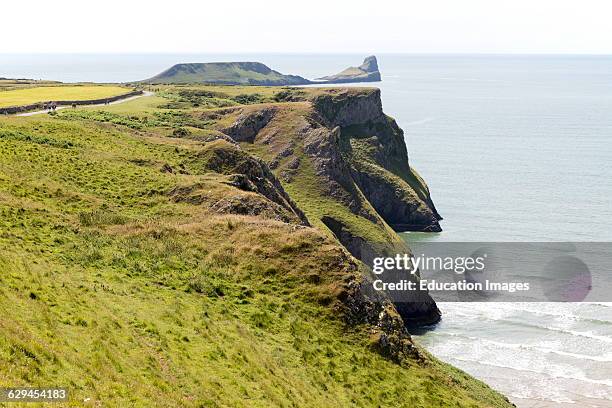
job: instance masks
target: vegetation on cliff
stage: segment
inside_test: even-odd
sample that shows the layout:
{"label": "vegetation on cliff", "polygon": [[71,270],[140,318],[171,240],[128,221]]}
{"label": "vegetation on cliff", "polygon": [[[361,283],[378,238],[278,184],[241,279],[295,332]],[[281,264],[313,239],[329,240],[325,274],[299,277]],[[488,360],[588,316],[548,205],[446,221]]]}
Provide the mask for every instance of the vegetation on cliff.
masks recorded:
{"label": "vegetation on cliff", "polygon": [[183,63],[177,64],[157,75],[143,82],[150,84],[184,84],[188,83],[199,84],[257,85],[265,85],[270,86],[279,85],[283,86],[290,85],[299,85],[308,84],[310,81],[298,76],[292,75],[285,75],[271,69],[262,63],[256,62],[217,62],[213,63]]}
{"label": "vegetation on cliff", "polygon": [[0,117],[0,350],[0,386],[66,386],[72,391],[72,406],[202,406],[206,407],[333,406],[450,406],[467,407],[510,406],[506,399],[478,381],[428,355],[411,340],[395,307],[383,297],[377,298],[360,290],[367,281],[367,270],[351,242],[376,243],[372,250],[395,250],[403,244],[389,225],[393,218],[377,207],[358,176],[370,166],[402,190],[395,202],[414,201],[420,227],[437,219],[424,183],[410,169],[401,150],[394,153],[398,160],[380,161],[385,149],[401,149],[398,128],[381,112],[378,90],[316,90],[245,87],[160,87],[156,96],[98,109],[69,109],[52,116]]}
{"label": "vegetation on cliff", "polygon": [[203,84],[246,85],[285,86],[304,85],[314,83],[324,83],[331,84],[355,82],[373,82],[380,81],[381,77],[375,56],[368,56],[359,67],[350,67],[335,75],[328,76],[311,81],[300,76],[282,74],[259,62],[223,62],[201,63],[180,63],[175,65],[155,76],[141,82],[147,84]]}

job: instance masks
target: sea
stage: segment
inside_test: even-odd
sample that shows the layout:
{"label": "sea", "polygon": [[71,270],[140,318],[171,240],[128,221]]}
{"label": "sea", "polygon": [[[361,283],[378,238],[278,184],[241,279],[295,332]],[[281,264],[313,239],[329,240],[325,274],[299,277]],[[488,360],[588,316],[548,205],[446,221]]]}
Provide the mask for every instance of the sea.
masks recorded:
{"label": "sea", "polygon": [[[427,181],[434,201],[443,218],[441,234],[404,233],[408,242],[612,242],[612,56],[566,55],[477,55],[377,54],[383,81],[372,85],[381,88],[384,111],[395,118],[405,133],[410,163]],[[444,317],[438,325],[415,335],[414,339],[438,358],[455,365],[508,396],[518,407],[612,407],[612,303],[454,303],[439,303]],[[0,77],[48,79],[70,82],[127,82],[148,78],[178,62],[259,61],[281,72],[314,78],[338,72],[348,66],[360,64],[365,55],[267,54],[48,54],[0,54]]]}

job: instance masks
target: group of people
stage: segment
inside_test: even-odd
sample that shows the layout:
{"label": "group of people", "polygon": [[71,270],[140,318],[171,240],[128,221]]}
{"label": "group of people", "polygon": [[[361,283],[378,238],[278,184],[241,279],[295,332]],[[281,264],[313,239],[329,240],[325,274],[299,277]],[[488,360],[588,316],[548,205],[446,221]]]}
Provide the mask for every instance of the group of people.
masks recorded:
{"label": "group of people", "polygon": [[54,102],[50,101],[50,102],[44,104],[43,106],[44,110],[55,111],[57,108],[57,104]]}
{"label": "group of people", "polygon": [[[52,112],[56,111],[58,106],[56,102],[50,101],[43,104],[43,109]],[[77,107],[77,103],[72,103],[70,107],[75,108]],[[110,103],[108,100],[104,100],[104,105],[110,105]]]}

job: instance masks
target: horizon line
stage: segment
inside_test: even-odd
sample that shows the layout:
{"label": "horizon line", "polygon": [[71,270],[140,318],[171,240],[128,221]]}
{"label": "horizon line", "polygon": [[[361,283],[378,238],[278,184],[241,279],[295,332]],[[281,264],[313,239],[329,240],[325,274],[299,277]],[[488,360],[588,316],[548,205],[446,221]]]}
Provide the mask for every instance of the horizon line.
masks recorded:
{"label": "horizon line", "polygon": [[12,55],[16,56],[39,55],[233,55],[237,54],[248,55],[294,55],[298,56],[303,55],[329,56],[338,55],[372,55],[376,56],[381,55],[413,55],[418,56],[423,55],[428,56],[435,55],[468,56],[612,56],[612,52],[601,53],[587,52],[370,52],[306,52],[263,51],[235,51],[229,52],[225,51],[221,52],[211,51],[162,51],[158,52],[144,51],[120,51],[114,52],[104,51],[100,52],[82,51],[40,52],[0,52],[0,55]]}

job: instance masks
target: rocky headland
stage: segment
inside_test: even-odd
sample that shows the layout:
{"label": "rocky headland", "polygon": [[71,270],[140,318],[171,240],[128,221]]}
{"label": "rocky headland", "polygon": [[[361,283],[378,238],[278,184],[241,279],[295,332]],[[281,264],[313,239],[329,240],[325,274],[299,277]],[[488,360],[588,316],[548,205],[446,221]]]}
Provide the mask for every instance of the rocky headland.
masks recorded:
{"label": "rocky headland", "polygon": [[147,84],[203,84],[236,85],[283,86],[290,86],[314,84],[334,84],[354,82],[373,82],[380,81],[381,77],[375,56],[368,56],[360,67],[351,67],[335,75],[328,76],[312,81],[297,75],[286,75],[274,70],[259,62],[223,62],[201,63],[179,63],[151,78],[140,82]]}
{"label": "rocky headland", "polygon": [[69,109],[30,118],[0,116],[0,153],[5,191],[0,202],[4,249],[0,254],[5,290],[0,306],[20,312],[24,319],[1,318],[8,352],[0,356],[0,373],[10,381],[72,384],[76,400],[93,398],[97,404],[152,406],[445,406],[510,407],[508,399],[468,375],[434,358],[411,339],[409,326],[434,324],[441,313],[427,292],[399,301],[385,292],[372,290],[372,258],[411,252],[397,231],[440,231],[440,220],[426,184],[410,164],[402,130],[384,112],[378,88],[315,88],[239,86],[154,85],[156,96],[98,109]]}

